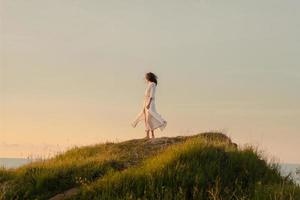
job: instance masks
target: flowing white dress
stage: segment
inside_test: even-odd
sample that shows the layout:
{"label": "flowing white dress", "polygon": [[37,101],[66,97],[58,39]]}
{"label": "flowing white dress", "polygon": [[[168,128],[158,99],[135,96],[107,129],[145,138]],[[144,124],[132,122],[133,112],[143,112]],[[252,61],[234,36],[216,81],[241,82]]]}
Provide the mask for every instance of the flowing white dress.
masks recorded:
{"label": "flowing white dress", "polygon": [[[143,103],[143,107],[141,111],[137,116],[133,122],[131,123],[133,127],[137,127],[136,126],[140,121],[144,120],[145,124],[145,130],[147,131],[151,130],[151,131],[156,129],[159,128],[162,132],[165,127],[166,127],[167,123],[167,121],[163,119],[161,115],[156,111],[155,101],[155,97],[156,85],[154,82],[149,82],[146,89],[145,94],[144,102]],[[150,100],[151,97],[152,99],[149,109],[147,109],[147,106]]]}

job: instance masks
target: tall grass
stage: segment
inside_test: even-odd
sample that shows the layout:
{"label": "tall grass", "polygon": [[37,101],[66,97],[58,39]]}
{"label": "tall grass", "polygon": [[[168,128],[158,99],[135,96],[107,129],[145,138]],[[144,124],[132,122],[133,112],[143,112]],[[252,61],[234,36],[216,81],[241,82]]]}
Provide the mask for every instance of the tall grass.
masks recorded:
{"label": "tall grass", "polygon": [[63,154],[59,155],[54,158],[37,162],[34,162],[14,170],[0,169],[0,199],[46,199],[58,193],[74,187],[80,186],[84,183],[86,184],[94,181],[94,180],[103,176],[109,172],[119,171],[138,164],[145,158],[155,154],[163,148],[158,145],[151,145],[148,141],[142,140],[131,140],[125,142],[100,144],[92,146],[82,147],[80,148],[76,147]]}
{"label": "tall grass", "polygon": [[[92,184],[83,187],[78,195],[72,199],[254,199],[259,197],[261,186],[267,186],[271,188],[282,183],[283,179],[280,175],[278,168],[274,165],[268,165],[253,148],[237,149],[234,145],[218,141],[211,141],[201,138],[194,138],[182,144],[174,145],[170,147],[162,153],[144,161],[141,166],[130,168],[121,172],[110,173]],[[293,185],[291,181],[287,180],[288,188]]]}
{"label": "tall grass", "polygon": [[295,199],[299,199],[299,188],[289,179],[280,176],[278,166],[269,164],[263,156],[255,148],[249,147],[238,148],[227,136],[219,133],[206,133],[188,137],[162,138],[153,141],[141,140],[132,140],[119,143],[108,143],[72,149],[51,159],[31,163],[16,169],[0,169],[0,200],[47,199],[59,193],[75,187],[80,189],[78,194],[69,198],[86,200],[95,199],[213,199]]}

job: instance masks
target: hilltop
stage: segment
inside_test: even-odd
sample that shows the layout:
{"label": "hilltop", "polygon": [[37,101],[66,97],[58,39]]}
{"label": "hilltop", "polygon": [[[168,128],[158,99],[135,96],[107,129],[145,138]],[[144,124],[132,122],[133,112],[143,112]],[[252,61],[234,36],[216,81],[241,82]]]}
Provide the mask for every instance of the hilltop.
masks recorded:
{"label": "hilltop", "polygon": [[0,169],[0,199],[50,199],[54,200],[63,199],[192,199],[271,199],[300,199],[300,188],[288,177],[282,177],[277,165],[270,162],[252,146],[240,147],[224,134],[210,132],[189,136],[167,137],[157,138],[153,140],[137,139],[116,143],[106,143],[82,147],[76,147],[51,159],[31,163],[15,169]]}

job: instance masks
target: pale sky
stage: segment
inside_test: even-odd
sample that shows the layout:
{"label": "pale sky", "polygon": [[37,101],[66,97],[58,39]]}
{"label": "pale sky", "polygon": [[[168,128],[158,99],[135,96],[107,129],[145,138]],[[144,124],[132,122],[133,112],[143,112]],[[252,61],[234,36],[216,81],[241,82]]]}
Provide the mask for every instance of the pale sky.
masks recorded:
{"label": "pale sky", "polygon": [[157,137],[166,136],[190,135],[195,133],[212,130],[223,131],[239,144],[251,143],[266,151],[268,155],[273,156],[281,162],[300,163],[300,91],[300,19],[300,2],[296,0],[217,0],[117,0],[42,0],[0,0],[0,13],[1,19],[0,34],[1,102],[0,125],[0,157],[18,157],[30,154],[44,154],[50,151],[74,145],[91,144],[108,141],[119,141],[144,137],[143,123],[134,129],[129,125],[141,109],[145,86],[143,78],[145,72],[152,71],[159,76],[156,98],[157,111],[168,121],[168,126],[163,132],[157,131]]}

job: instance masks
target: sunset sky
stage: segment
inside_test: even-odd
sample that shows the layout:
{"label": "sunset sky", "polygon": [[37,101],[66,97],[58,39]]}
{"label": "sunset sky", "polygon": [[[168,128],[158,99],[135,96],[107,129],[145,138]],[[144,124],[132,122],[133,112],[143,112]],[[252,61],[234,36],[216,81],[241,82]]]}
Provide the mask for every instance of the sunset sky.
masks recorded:
{"label": "sunset sky", "polygon": [[281,162],[300,163],[300,58],[300,1],[292,0],[251,0],[247,1],[233,0],[148,0],[92,0],[88,1],[80,0],[0,0],[0,78],[1,82],[0,95],[0,157],[22,157],[32,154],[43,155],[69,146],[91,144],[108,141],[118,141],[144,137],[143,123],[134,129],[129,125],[141,109],[145,85],[143,79],[144,73],[151,71],[157,74],[159,78],[156,96],[157,109],[168,122],[168,126],[163,132],[157,131],[157,137],[166,136],[188,135],[211,130],[223,131],[239,144],[252,143]]}

